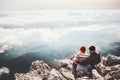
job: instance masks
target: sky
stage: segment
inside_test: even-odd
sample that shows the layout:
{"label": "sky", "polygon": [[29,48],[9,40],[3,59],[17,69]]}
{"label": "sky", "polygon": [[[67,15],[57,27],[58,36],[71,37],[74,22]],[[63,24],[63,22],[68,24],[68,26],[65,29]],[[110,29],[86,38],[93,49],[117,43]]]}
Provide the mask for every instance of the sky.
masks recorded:
{"label": "sky", "polygon": [[59,10],[63,9],[61,10],[66,9],[70,10],[73,9],[71,10],[75,9],[73,10],[80,9],[120,9],[120,0],[0,0],[0,10]]}

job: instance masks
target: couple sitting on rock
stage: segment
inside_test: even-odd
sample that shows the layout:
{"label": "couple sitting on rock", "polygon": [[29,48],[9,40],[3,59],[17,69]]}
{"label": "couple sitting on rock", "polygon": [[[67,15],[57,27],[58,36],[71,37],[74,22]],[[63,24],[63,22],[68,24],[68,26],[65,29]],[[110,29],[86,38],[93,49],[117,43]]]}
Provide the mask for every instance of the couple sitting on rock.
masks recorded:
{"label": "couple sitting on rock", "polygon": [[[86,75],[87,76],[91,77],[92,79],[92,69],[95,69],[95,65],[99,63],[100,61],[100,54],[98,54],[95,50],[95,46],[91,46],[89,47],[90,53],[90,54],[89,56],[86,52],[86,48],[84,46],[80,47],[80,52],[75,56],[71,59],[72,67],[72,72],[76,78],[78,75],[81,76],[81,77]],[[77,70],[78,69],[80,70]]]}

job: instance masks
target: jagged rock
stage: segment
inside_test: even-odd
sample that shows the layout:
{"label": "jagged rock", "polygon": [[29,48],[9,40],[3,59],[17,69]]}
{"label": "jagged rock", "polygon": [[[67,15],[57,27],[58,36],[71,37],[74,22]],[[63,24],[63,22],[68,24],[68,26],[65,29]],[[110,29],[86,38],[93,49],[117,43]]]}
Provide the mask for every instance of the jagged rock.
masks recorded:
{"label": "jagged rock", "polygon": [[58,63],[59,63],[58,66],[60,68],[64,68],[72,70],[72,66],[70,60],[71,59],[62,59],[64,60],[59,60]]}
{"label": "jagged rock", "polygon": [[[103,57],[101,61],[102,62],[97,65],[96,66],[96,70],[92,70],[93,79],[90,79],[90,77],[86,75],[82,76],[84,77],[79,76],[79,77],[75,79],[72,73],[72,64],[70,63],[70,59],[66,59],[62,60],[59,61],[59,68],[58,70],[53,68],[51,71],[51,69],[47,64],[42,61],[37,60],[37,61],[32,62],[31,66],[30,67],[30,71],[26,73],[16,73],[15,76],[15,80],[112,80],[116,79],[116,80],[120,79],[120,66],[119,61],[118,63],[120,57],[118,57],[110,55],[111,56],[112,56],[111,58],[107,56],[108,57]],[[77,66],[79,67],[77,67],[77,71],[78,74],[82,74],[80,73],[78,73],[78,72],[82,70],[82,67]],[[110,62],[109,63],[106,61],[110,60]],[[83,68],[88,68],[85,66],[84,66]],[[86,72],[88,71],[84,71],[82,72]],[[116,63],[113,63],[114,62]],[[115,65],[116,64],[118,65]],[[106,78],[103,78],[104,77]]]}
{"label": "jagged rock", "polygon": [[41,76],[37,75],[31,75],[30,73],[24,74],[20,73],[16,73],[15,76],[15,80],[42,80]]}
{"label": "jagged rock", "polygon": [[[94,79],[96,79],[97,76],[98,74],[99,76],[99,78],[97,78],[99,80],[99,79],[103,79],[104,76],[109,75],[107,74],[113,71],[114,71],[118,70],[116,71],[120,70],[120,68],[119,61],[120,57],[118,57],[113,55],[109,55],[106,57],[102,57],[101,63],[100,63],[97,65],[96,66],[97,71],[98,71],[97,75],[95,73],[95,75],[93,74]],[[71,66],[70,60],[68,59],[63,59],[65,60],[61,60],[59,66],[60,64],[61,69],[62,67],[68,69],[70,68],[71,71],[72,68],[67,65],[70,65]],[[108,67],[108,60],[110,60],[109,65]],[[77,72],[81,71],[79,69],[78,68]],[[82,77],[78,79],[83,79],[84,77]],[[114,65],[117,64],[119,65]],[[111,58],[110,59],[110,57],[111,57]],[[114,62],[115,62],[115,63],[114,64]],[[106,67],[106,65],[107,65],[107,66]],[[112,65],[114,66],[111,66]],[[85,72],[85,71],[84,70],[84,72]],[[79,74],[79,73],[78,72],[78,74]],[[113,76],[114,76],[114,75],[113,74]],[[101,76],[101,77],[100,78],[100,76]],[[85,78],[86,78],[87,77],[85,77]]]}
{"label": "jagged rock", "polygon": [[69,80],[65,78],[60,72],[55,69],[52,69],[50,72],[50,74],[48,78],[48,80]]}
{"label": "jagged rock", "polygon": [[48,78],[49,73],[51,69],[47,64],[42,61],[37,60],[33,62],[32,63],[30,67],[30,71],[24,74],[22,73],[16,73],[15,76],[15,80],[44,80]]}
{"label": "jagged rock", "polygon": [[103,76],[104,76],[109,72],[111,71],[111,68],[106,66],[101,63],[100,62],[97,66],[96,64],[96,68],[99,73]]}
{"label": "jagged rock", "polygon": [[105,77],[106,80],[119,80],[120,78],[120,71],[112,71],[108,73]]}
{"label": "jagged rock", "polygon": [[120,65],[118,64],[119,65],[110,66],[106,66],[101,63],[96,66],[98,72],[103,76],[107,75],[109,72],[114,71],[120,71]]}
{"label": "jagged rock", "polygon": [[102,57],[102,64],[108,66],[117,65],[115,64],[120,64],[120,57],[109,54],[105,57]]}
{"label": "jagged rock", "polygon": [[110,80],[117,79],[115,80],[120,79],[120,64],[112,66],[111,67],[111,72],[110,70],[106,76],[105,74],[105,79],[108,80]]}
{"label": "jagged rock", "polygon": [[60,71],[63,76],[68,80],[75,80],[74,76],[70,70],[63,68],[61,68]]}
{"label": "jagged rock", "polygon": [[92,70],[93,78],[96,80],[104,80],[104,78],[98,73],[96,69],[94,69]]}
{"label": "jagged rock", "polygon": [[48,66],[49,65],[45,63],[41,60],[42,61],[37,60],[33,62],[32,63],[30,67],[30,71],[35,70],[43,70],[45,69],[49,71],[52,69]]}

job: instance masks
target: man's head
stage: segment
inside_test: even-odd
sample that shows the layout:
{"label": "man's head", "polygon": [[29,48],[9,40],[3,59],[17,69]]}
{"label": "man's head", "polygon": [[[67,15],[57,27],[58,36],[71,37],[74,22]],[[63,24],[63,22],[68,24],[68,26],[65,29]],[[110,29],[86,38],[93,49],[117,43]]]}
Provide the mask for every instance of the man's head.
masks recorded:
{"label": "man's head", "polygon": [[91,51],[95,51],[95,46],[90,46],[89,49]]}
{"label": "man's head", "polygon": [[81,48],[80,46],[80,52],[85,53],[86,49],[83,45]]}

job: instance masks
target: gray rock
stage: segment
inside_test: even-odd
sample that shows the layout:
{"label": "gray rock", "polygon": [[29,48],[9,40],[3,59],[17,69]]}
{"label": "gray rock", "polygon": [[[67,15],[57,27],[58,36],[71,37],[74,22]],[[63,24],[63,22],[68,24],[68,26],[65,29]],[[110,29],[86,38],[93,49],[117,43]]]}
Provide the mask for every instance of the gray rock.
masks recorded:
{"label": "gray rock", "polygon": [[48,78],[51,68],[45,63],[42,61],[37,60],[33,62],[32,63],[30,67],[30,71],[26,73],[16,73],[15,76],[15,80],[44,80]]}
{"label": "gray rock", "polygon": [[102,63],[98,63],[100,64],[96,65],[96,68],[99,73],[103,76],[104,76],[109,72],[111,71],[111,67],[103,65]]}
{"label": "gray rock", "polygon": [[65,68],[71,70],[72,70],[72,66],[70,60],[71,59],[62,59],[64,60],[60,60],[58,61],[59,65],[58,63],[59,68]]}
{"label": "gray rock", "polygon": [[120,57],[109,54],[105,57],[102,57],[102,63],[103,65],[110,66],[120,64]]}
{"label": "gray rock", "polygon": [[50,74],[48,78],[48,80],[67,80],[60,72],[55,69],[52,69],[50,72]]}
{"label": "gray rock", "polygon": [[119,64],[112,66],[106,66],[101,63],[96,66],[97,70],[102,76],[106,76],[109,72],[116,71],[120,71],[120,64]]}
{"label": "gray rock", "polygon": [[105,77],[106,80],[120,80],[120,71],[112,71],[108,73]]}
{"label": "gray rock", "polygon": [[92,70],[93,78],[96,80],[104,80],[104,78],[98,73],[96,69],[94,69]]}
{"label": "gray rock", "polygon": [[68,69],[62,68],[59,70],[64,77],[68,80],[75,80],[74,76],[70,70]]}
{"label": "gray rock", "polygon": [[[92,71],[93,79],[91,79],[86,75],[82,76],[84,77],[79,76],[79,77],[75,79],[72,73],[72,63],[71,65],[70,59],[64,59],[59,61],[59,68],[58,70],[53,68],[52,70],[49,65],[48,65],[42,61],[37,60],[33,62],[32,63],[30,67],[30,71],[26,73],[17,73],[13,76],[15,76],[15,80],[115,80],[113,79],[117,80],[120,79],[120,68],[119,59],[120,57],[115,56],[111,55],[110,55],[106,57],[102,57],[101,64],[100,62],[97,66],[96,64],[96,71],[95,69],[93,70]],[[84,66],[78,66],[77,69],[77,74],[81,74],[82,73],[78,73],[83,70],[84,74],[85,73],[89,72],[86,70],[90,67]]]}
{"label": "gray rock", "polygon": [[43,69],[50,71],[52,69],[48,66],[49,65],[43,62],[45,61],[40,60],[42,61],[37,60],[35,61],[33,61],[30,67],[30,71],[35,70],[45,70]]}

